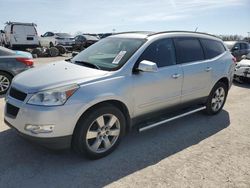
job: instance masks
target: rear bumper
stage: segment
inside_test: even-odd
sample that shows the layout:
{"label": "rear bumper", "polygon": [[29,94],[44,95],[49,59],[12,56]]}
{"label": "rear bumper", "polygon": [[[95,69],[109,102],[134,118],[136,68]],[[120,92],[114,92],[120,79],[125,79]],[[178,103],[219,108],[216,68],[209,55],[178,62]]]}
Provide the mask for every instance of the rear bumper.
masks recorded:
{"label": "rear bumper", "polygon": [[60,137],[47,138],[35,137],[28,135],[24,134],[19,131],[13,126],[5,119],[4,120],[5,124],[9,126],[11,128],[15,130],[19,135],[27,140],[31,141],[32,142],[40,145],[49,149],[58,150],[67,149],[71,147],[71,143],[72,135]]}

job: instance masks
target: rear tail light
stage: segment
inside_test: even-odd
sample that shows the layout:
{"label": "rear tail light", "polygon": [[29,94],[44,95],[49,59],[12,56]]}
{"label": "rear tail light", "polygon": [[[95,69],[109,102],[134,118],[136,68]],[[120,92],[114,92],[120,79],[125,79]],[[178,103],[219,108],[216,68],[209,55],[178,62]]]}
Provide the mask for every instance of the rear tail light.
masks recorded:
{"label": "rear tail light", "polygon": [[237,63],[237,60],[234,56],[232,59],[235,64]]}
{"label": "rear tail light", "polygon": [[34,62],[33,63],[33,59],[27,58],[16,58],[17,61],[23,63],[28,66],[33,66]]}

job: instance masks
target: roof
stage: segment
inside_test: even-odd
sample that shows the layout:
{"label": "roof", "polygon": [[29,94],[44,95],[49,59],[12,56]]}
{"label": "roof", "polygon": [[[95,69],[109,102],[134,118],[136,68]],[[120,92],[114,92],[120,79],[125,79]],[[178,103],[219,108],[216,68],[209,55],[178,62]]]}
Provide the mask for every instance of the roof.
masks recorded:
{"label": "roof", "polygon": [[38,26],[34,23],[27,23],[17,22],[13,22],[9,21],[4,24],[9,25],[25,25],[34,26]]}

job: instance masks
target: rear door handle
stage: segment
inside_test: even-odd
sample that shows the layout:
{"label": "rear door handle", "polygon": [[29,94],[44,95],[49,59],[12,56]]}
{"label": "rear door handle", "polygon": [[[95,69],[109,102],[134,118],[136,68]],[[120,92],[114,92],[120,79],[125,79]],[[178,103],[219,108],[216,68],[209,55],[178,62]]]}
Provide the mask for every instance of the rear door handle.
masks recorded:
{"label": "rear door handle", "polygon": [[207,72],[211,71],[213,69],[210,67],[208,67],[204,70]]}
{"label": "rear door handle", "polygon": [[211,71],[212,69],[212,67],[208,67],[204,70],[207,72]]}
{"label": "rear door handle", "polygon": [[177,74],[173,74],[172,77],[172,78],[176,79],[180,77],[182,75],[175,73]]}

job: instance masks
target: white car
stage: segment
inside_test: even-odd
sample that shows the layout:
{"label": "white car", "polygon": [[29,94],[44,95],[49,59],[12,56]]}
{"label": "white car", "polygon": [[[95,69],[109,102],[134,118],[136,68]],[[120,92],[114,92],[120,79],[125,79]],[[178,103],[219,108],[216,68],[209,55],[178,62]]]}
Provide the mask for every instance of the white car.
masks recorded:
{"label": "white car", "polygon": [[74,42],[74,37],[69,34],[65,33],[60,33],[46,32],[43,36],[42,34],[39,40],[42,47],[51,47],[59,45],[61,45],[67,48],[72,48],[72,46]]}
{"label": "white car", "polygon": [[235,68],[235,72],[234,77],[237,79],[243,80],[247,78],[248,79],[250,79],[250,53],[249,53],[245,56],[244,57],[239,63],[238,62]]}
{"label": "white car", "polygon": [[36,24],[32,23],[28,23],[12,22],[7,22],[5,28],[4,28],[6,44],[8,47],[13,49],[18,48],[34,48],[38,46],[39,46],[39,42],[37,33],[36,28]]}

